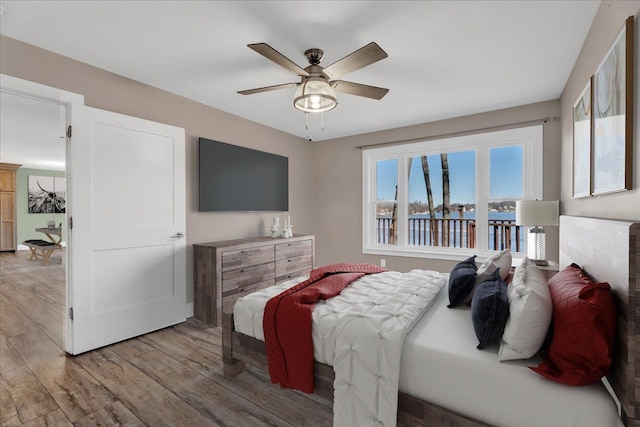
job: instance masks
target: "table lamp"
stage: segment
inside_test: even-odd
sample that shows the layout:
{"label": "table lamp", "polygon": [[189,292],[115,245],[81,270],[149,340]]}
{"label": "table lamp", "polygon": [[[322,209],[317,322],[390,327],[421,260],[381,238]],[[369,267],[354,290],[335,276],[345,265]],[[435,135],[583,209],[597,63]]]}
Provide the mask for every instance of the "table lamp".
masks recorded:
{"label": "table lamp", "polygon": [[528,231],[527,246],[527,257],[540,266],[546,266],[548,263],[545,258],[545,226],[557,226],[559,215],[559,201],[524,200],[522,201],[516,201],[516,225],[521,226],[531,226]]}

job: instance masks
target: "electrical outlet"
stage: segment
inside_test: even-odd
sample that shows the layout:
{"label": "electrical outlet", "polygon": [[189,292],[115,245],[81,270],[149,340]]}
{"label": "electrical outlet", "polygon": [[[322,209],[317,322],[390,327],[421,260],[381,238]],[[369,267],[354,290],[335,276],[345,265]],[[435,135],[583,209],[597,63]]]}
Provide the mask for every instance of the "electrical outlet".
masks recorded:
{"label": "electrical outlet", "polygon": [[382,267],[386,267],[386,261],[385,259],[381,259],[380,262],[380,266]]}

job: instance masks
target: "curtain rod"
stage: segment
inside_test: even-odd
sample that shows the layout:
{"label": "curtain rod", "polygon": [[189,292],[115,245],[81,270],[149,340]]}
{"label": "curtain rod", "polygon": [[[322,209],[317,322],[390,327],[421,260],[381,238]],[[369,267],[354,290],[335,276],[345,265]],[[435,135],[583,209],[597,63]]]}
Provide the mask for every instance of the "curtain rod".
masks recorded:
{"label": "curtain rod", "polygon": [[422,142],[431,140],[444,138],[479,132],[487,131],[496,129],[516,127],[522,125],[541,122],[546,123],[552,120],[557,121],[561,118],[557,116],[552,117],[548,116],[546,117],[513,123],[472,129],[441,134],[422,137],[393,141],[384,142],[367,145],[354,146],[354,150],[364,150],[384,146],[389,146],[414,142]]}

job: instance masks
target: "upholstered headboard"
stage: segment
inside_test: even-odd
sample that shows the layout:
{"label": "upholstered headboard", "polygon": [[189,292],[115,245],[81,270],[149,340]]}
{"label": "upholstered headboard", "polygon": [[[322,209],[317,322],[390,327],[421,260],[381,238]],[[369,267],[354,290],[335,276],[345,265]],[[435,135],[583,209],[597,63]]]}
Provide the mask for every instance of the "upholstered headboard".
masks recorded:
{"label": "upholstered headboard", "polygon": [[640,284],[640,222],[624,221],[567,216],[560,216],[560,269],[572,263],[578,264],[597,281],[606,281],[611,285],[616,298],[618,314],[618,332],[614,365],[611,373],[607,377],[622,406],[622,416],[627,426],[640,426],[640,390],[635,389],[640,386],[640,366],[636,369],[636,361],[640,362],[640,304],[638,300]]}

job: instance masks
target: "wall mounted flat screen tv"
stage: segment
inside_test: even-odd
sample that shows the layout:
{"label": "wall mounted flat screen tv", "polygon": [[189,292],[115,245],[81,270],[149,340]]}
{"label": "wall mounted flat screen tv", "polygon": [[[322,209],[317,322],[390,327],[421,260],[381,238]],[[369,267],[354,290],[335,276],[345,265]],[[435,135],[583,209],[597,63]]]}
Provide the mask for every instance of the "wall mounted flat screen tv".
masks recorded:
{"label": "wall mounted flat screen tv", "polygon": [[199,211],[203,212],[218,211],[288,211],[288,158],[282,156],[202,138],[199,138]]}

